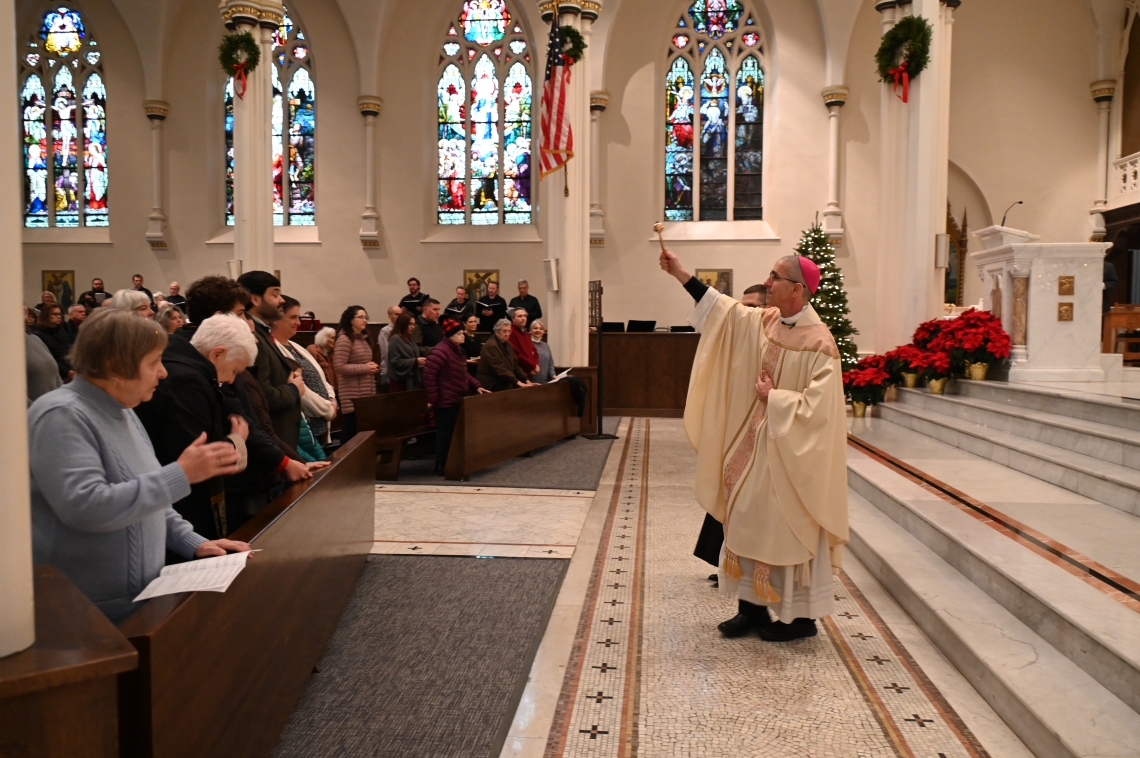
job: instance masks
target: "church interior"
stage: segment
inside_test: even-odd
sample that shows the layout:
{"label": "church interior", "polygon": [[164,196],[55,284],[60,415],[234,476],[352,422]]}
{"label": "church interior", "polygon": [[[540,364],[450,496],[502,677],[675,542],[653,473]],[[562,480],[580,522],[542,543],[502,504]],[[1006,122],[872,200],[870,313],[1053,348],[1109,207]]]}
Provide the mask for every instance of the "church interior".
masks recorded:
{"label": "church interior", "polygon": [[[19,359],[0,404],[0,757],[633,758],[1140,758],[1140,0],[0,0],[0,271],[18,282],[24,318],[0,318],[0,347]],[[179,339],[213,385],[207,444],[233,449],[235,469],[159,453],[162,426],[181,423],[176,369],[168,359]],[[135,414],[113,386],[127,347],[92,354],[100,325],[131,330],[106,311],[141,310],[160,330],[161,366]],[[105,550],[157,556],[153,572],[127,561],[128,611],[117,615],[91,594]],[[114,405],[114,422],[91,422],[95,432],[44,437],[58,403]],[[270,439],[263,489],[228,529],[231,485]],[[118,442],[85,459],[72,448],[119,432],[147,451],[145,476]],[[157,543],[133,522],[161,466]],[[53,384],[33,396],[31,347],[42,338]],[[41,561],[72,532],[103,541],[64,560]],[[217,533],[207,534],[178,505],[204,496]],[[802,591],[823,592],[820,613],[780,612]],[[226,362],[200,346],[217,331],[224,355],[249,355],[225,378]],[[809,559],[769,560],[778,531]],[[196,541],[178,557],[172,523],[188,524]],[[155,412],[149,392],[173,392],[172,415]],[[90,489],[53,495],[104,465]],[[450,359],[460,388],[452,401],[440,367]],[[233,288],[203,312],[208,286]]]}

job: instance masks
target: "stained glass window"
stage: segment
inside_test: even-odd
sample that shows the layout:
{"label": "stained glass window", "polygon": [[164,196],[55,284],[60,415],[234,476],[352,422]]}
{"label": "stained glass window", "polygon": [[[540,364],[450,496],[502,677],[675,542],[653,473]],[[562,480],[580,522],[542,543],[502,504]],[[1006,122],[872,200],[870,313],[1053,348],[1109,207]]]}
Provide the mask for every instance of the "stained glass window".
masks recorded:
{"label": "stained glass window", "polygon": [[[760,29],[738,0],[699,0],[691,5],[686,16],[691,22],[692,35],[672,33],[669,38],[666,89],[665,216],[667,221],[705,221],[762,219],[764,53]],[[677,28],[691,28],[685,16],[680,17]],[[694,181],[698,182],[699,192],[694,193]],[[694,123],[700,126],[694,135]]]}
{"label": "stained glass window", "polygon": [[706,34],[714,41],[719,39],[728,33],[736,31],[743,9],[739,0],[698,0],[690,6],[689,15],[693,22],[694,30],[699,34]]}
{"label": "stained glass window", "polygon": [[669,71],[666,96],[667,126],[665,163],[666,171],[666,219],[672,221],[693,221],[693,125],[694,81],[690,66],[685,58],[676,58]]}
{"label": "stained glass window", "polygon": [[706,58],[701,88],[701,220],[725,220],[727,216],[727,190],[728,174],[727,165],[728,147],[727,143],[728,115],[728,86],[725,73],[726,61],[718,48],[713,48]]}
{"label": "stained glass window", "polygon": [[46,12],[19,59],[21,87],[20,98],[25,207],[24,226],[32,228],[108,226],[108,164],[106,118],[107,95],[102,74],[98,45],[78,11],[60,6]]}
{"label": "stained glass window", "polygon": [[736,109],[734,218],[742,220],[762,218],[762,171],[764,74],[756,57],[750,56],[743,60],[736,76]]}
{"label": "stained glass window", "polygon": [[448,24],[440,58],[440,73],[436,86],[438,112],[436,136],[438,153],[437,222],[446,225],[530,224],[533,220],[531,172],[532,111],[534,94],[528,43],[521,27],[513,21],[505,0],[468,0],[460,5],[459,16]]}
{"label": "stained glass window", "polygon": [[[273,202],[273,225],[311,226],[316,224],[315,151],[316,121],[316,88],[314,78],[313,55],[302,26],[286,7],[282,22],[273,33],[271,47],[272,73],[271,134]],[[233,83],[231,78],[225,88],[226,223],[233,225],[233,104],[234,98]]]}
{"label": "stained glass window", "polygon": [[511,17],[506,7],[505,0],[465,0],[459,21],[464,31],[464,39],[482,46],[490,45],[503,39]]}

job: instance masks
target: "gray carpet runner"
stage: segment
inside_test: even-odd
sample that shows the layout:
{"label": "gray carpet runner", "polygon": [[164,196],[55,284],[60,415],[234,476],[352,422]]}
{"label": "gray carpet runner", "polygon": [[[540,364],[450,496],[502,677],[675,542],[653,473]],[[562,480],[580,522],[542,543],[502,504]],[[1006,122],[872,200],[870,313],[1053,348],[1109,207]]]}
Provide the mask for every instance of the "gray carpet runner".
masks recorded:
{"label": "gray carpet runner", "polygon": [[389,556],[374,555],[368,563],[338,627],[274,751],[275,758],[451,758],[498,757],[568,564],[562,560]]}

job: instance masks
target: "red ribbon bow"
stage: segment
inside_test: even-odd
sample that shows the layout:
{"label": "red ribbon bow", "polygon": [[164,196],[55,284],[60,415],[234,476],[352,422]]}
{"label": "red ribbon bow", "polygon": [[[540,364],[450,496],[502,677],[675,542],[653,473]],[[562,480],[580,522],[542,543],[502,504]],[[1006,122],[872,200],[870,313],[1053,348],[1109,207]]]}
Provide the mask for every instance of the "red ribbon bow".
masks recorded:
{"label": "red ribbon bow", "polygon": [[246,62],[238,62],[234,67],[235,90],[240,100],[243,99],[247,88]]}
{"label": "red ribbon bow", "polygon": [[893,91],[897,95],[901,80],[902,90],[902,94],[900,98],[902,102],[907,103],[909,99],[909,74],[907,71],[907,61],[903,60],[898,67],[889,70],[889,74],[894,78]]}

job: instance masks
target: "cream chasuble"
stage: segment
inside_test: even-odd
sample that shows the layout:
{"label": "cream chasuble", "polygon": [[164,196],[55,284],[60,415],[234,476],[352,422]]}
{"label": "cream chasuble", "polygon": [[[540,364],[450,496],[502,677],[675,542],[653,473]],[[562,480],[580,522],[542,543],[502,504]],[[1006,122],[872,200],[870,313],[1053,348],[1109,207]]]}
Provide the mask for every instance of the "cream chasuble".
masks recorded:
{"label": "cream chasuble", "polygon": [[[809,305],[792,326],[783,324],[778,310],[749,308],[710,289],[699,303],[690,321],[702,334],[692,372],[684,419],[686,432],[697,453],[695,493],[701,506],[724,525],[725,543],[721,571],[728,590],[742,577],[751,584],[752,598],[742,591],[741,598],[773,607],[780,619],[817,618],[831,614],[834,604],[830,575],[840,567],[842,547],[848,540],[846,461],[846,415],[838,350],[829,331]],[[775,384],[766,404],[760,401],[754,386],[762,366]]]}

